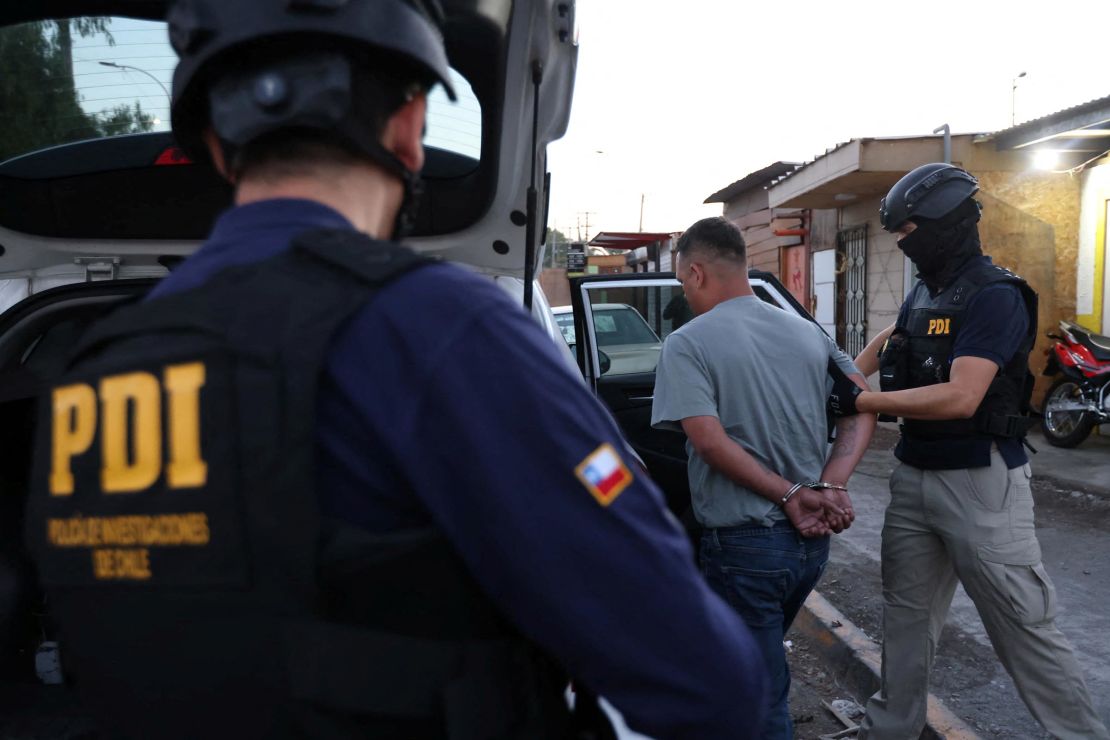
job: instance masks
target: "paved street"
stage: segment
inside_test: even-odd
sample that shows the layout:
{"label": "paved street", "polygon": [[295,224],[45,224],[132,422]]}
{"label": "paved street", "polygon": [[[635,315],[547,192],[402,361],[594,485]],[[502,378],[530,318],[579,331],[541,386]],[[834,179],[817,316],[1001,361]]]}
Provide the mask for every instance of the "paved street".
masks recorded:
{"label": "paved street", "polygon": [[[1110,724],[1110,576],[1110,438],[1094,436],[1075,450],[1053,448],[1034,432],[1030,441],[1039,452],[1032,457],[1034,495],[1037,508],[1037,527],[1046,568],[1055,582],[1060,608],[1059,625],[1072,642],[1086,676],[1090,692],[1103,720]],[[1041,740],[1047,737],[1039,730],[993,652],[971,599],[959,587],[942,637],[931,688],[951,709],[985,737],[1000,737],[1009,740]],[[896,462],[890,450],[897,436],[892,428],[880,429],[871,448],[850,484],[858,519],[848,532],[834,539],[830,566],[818,590],[877,642],[881,637],[880,535],[883,513],[889,498],[887,480]],[[623,740],[643,738],[620,725],[617,735]]]}
{"label": "paved street", "polygon": [[[1037,524],[1046,569],[1055,582],[1060,606],[1059,626],[1071,640],[1086,674],[1089,690],[1103,719],[1110,722],[1110,563],[1110,440],[1093,438],[1076,450],[1057,450],[1034,438],[1033,444],[1046,452],[1032,458]],[[941,642],[932,683],[933,690],[950,708],[985,735],[1017,739],[1043,737],[994,655],[974,606],[961,588],[957,592]],[[818,590],[875,640],[881,636],[881,595],[879,575],[879,546],[883,511],[889,498],[886,480],[896,461],[887,449],[895,437],[891,430],[882,430],[850,484],[858,518],[852,529],[834,540],[830,568]],[[1087,491],[1102,491],[1103,497]]]}

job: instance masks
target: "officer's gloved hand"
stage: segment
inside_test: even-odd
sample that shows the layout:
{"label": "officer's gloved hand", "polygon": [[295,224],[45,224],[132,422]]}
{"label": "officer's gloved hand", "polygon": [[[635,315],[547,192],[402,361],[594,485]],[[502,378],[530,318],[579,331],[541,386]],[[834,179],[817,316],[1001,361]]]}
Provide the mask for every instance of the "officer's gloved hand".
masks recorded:
{"label": "officer's gloved hand", "polygon": [[828,405],[834,415],[838,417],[851,416],[859,413],[856,404],[856,399],[864,391],[841,370],[834,360],[830,359],[828,363],[828,373],[833,380],[833,387],[828,399]]}

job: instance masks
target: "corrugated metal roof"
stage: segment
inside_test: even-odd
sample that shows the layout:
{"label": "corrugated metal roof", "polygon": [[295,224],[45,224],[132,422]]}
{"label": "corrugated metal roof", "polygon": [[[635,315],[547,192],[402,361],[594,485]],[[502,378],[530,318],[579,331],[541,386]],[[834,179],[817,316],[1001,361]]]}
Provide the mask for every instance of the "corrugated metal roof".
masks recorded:
{"label": "corrugated metal roof", "polygon": [[1004,134],[1008,135],[1049,125],[1059,120],[1101,108],[1110,109],[1110,95],[1094,99],[1006,128],[990,134],[991,139]]}
{"label": "corrugated metal roof", "polygon": [[759,170],[752,172],[706,198],[704,203],[724,203],[741,193],[759,186],[763,187],[799,167],[801,163],[778,161]]}
{"label": "corrugated metal roof", "polygon": [[801,164],[794,169],[784,174],[773,181],[770,185],[776,185],[798,173],[805,169],[820,159],[831,154],[852,143],[856,139],[852,139],[839,143],[826,149],[824,153],[817,155],[811,159]]}
{"label": "corrugated metal roof", "polygon": [[[874,137],[863,137],[841,142],[827,149],[821,154],[817,155],[812,159],[805,162],[796,168],[777,179],[771,185],[775,185],[801,172],[819,160],[830,155],[856,141],[863,143],[875,141],[892,141],[937,138],[942,138],[943,134],[924,134],[920,135],[909,135]],[[963,136],[981,136],[981,134],[963,133],[951,133],[950,137],[954,139]]]}

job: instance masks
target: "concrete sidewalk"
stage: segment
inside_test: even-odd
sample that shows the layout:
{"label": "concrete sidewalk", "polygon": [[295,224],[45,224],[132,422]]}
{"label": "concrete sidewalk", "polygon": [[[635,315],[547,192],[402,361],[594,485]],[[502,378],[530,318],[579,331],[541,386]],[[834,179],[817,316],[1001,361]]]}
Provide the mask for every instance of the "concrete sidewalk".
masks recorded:
{"label": "concrete sidewalk", "polygon": [[[837,679],[864,701],[878,689],[880,681],[881,646],[853,624],[818,592],[814,592],[807,601],[793,626],[810,638]],[[1029,442],[1039,452],[1030,455],[1034,478],[1051,483],[1063,496],[1075,491],[1110,498],[1110,437],[1094,434],[1078,447],[1070,449],[1055,448],[1046,442],[1037,427],[1030,435]],[[951,711],[937,697],[930,695],[927,722],[922,738],[949,740],[973,740],[979,737],[974,730]],[[880,478],[888,477],[898,463],[891,452],[898,434],[896,424],[883,423],[856,471]]]}
{"label": "concrete sidewalk", "polygon": [[1030,463],[1034,476],[1052,481],[1058,488],[1076,490],[1110,498],[1110,436],[1104,436],[1094,432],[1082,443],[1075,448],[1067,449],[1054,447],[1048,443],[1037,426],[1029,435],[1029,442],[1038,452],[1030,455]]}

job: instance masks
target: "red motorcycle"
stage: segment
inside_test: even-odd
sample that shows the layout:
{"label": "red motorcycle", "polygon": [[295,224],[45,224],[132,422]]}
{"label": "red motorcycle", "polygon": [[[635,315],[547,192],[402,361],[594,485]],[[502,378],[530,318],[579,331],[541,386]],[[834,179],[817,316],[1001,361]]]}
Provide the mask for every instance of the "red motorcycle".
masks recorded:
{"label": "red motorcycle", "polygon": [[1110,423],[1110,337],[1098,335],[1071,321],[1061,321],[1059,325],[1060,334],[1048,333],[1049,337],[1058,340],[1048,352],[1048,362],[1043,375],[1058,376],[1046,393],[1042,409],[1042,430],[1047,441],[1057,447],[1073,447],[1084,441],[1096,425]]}

